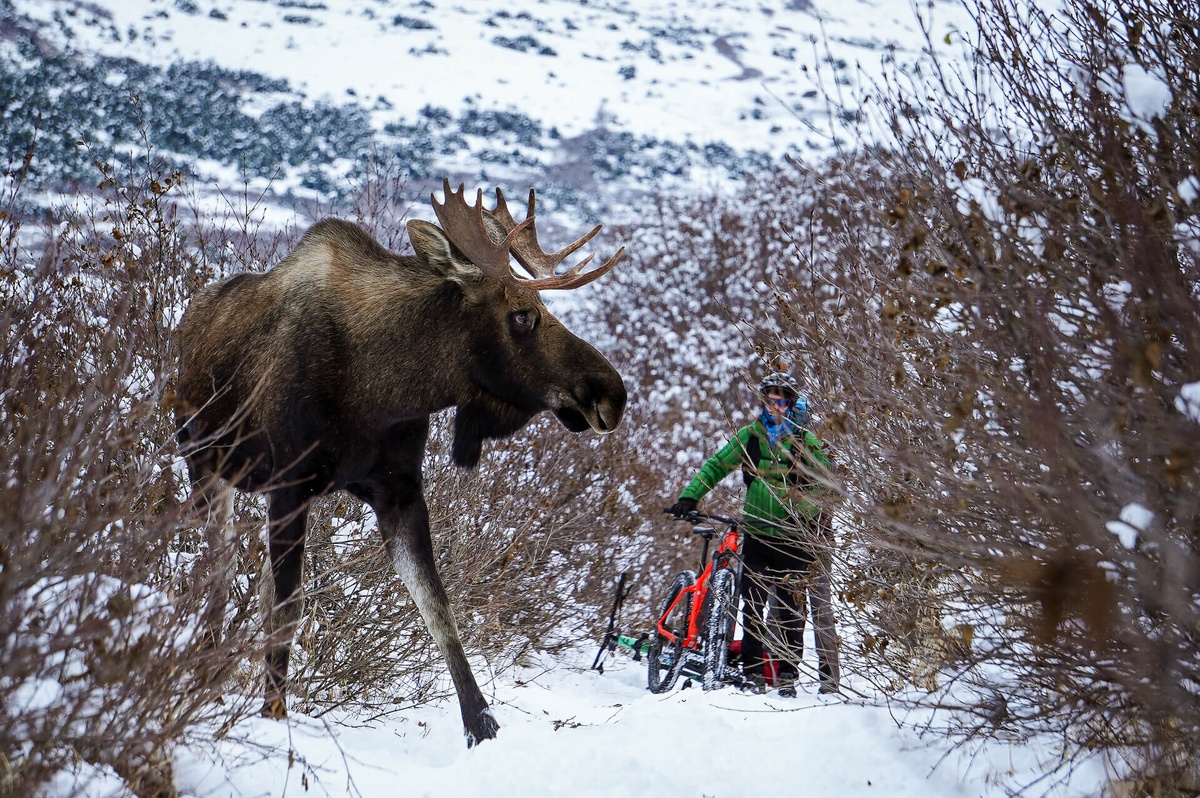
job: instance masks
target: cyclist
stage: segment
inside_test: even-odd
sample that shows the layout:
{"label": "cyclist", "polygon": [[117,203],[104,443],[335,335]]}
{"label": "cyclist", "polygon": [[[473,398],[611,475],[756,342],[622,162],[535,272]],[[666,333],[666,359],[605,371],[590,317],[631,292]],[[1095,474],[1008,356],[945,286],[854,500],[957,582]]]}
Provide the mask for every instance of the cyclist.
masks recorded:
{"label": "cyclist", "polygon": [[778,681],[780,696],[795,696],[798,660],[802,654],[806,604],[812,611],[818,659],[821,692],[836,692],[839,681],[839,657],[829,575],[829,549],[833,538],[820,502],[830,462],[820,439],[806,427],[809,420],[808,405],[795,379],[783,369],[766,374],[757,389],[762,408],[756,421],[738,430],[732,439],[700,468],[669,511],[680,518],[697,509],[698,502],[728,475],[741,466],[748,486],[743,509],[744,557],[743,596],[746,602],[742,651],[743,673],[755,689],[765,690],[763,647],[764,617],[768,601],[774,593],[773,614],[783,645]]}

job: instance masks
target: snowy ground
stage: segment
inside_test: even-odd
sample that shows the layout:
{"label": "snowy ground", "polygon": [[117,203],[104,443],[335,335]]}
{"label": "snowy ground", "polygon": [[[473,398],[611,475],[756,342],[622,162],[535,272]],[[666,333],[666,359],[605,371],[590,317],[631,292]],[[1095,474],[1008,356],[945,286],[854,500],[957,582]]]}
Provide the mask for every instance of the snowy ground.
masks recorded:
{"label": "snowy ground", "polygon": [[[243,721],[217,749],[184,749],[176,758],[176,782],[183,796],[359,795],[364,796],[651,796],[655,798],[799,795],[814,796],[1004,796],[1028,785],[1027,795],[1098,795],[1103,781],[1102,767],[1094,760],[1075,770],[1068,784],[1039,779],[1040,761],[1055,757],[1050,745],[1011,746],[997,741],[955,748],[944,736],[916,731],[926,716],[911,713],[901,716],[885,707],[816,694],[814,685],[807,685],[796,699],[751,695],[729,689],[706,693],[695,687],[656,697],[644,689],[645,669],[625,656],[610,657],[604,675],[587,669],[593,652],[581,651],[561,663],[550,659],[500,678],[486,688],[502,727],[499,737],[470,750],[465,747],[456,703],[451,700],[414,710],[368,727],[352,718],[316,720],[295,715],[285,723],[255,718]],[[115,781],[99,777],[87,786],[64,774],[57,787],[62,794],[109,795]]]}

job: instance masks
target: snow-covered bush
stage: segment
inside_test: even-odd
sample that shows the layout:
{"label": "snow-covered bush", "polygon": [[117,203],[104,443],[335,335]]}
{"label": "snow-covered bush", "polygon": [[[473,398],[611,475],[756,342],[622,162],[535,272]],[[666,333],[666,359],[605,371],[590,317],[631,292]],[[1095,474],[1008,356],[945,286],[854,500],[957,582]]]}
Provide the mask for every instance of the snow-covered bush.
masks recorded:
{"label": "snow-covered bush", "polygon": [[171,794],[170,746],[201,720],[219,722],[239,712],[234,704],[221,705],[233,667],[250,655],[253,635],[232,633],[223,642],[203,642],[202,621],[212,610],[204,574],[210,556],[196,546],[198,526],[183,498],[184,479],[173,452],[173,422],[159,403],[167,372],[170,332],[180,301],[202,277],[185,251],[168,197],[178,191],[178,176],[147,169],[128,177],[108,173],[101,193],[40,222],[21,215],[19,175],[6,185],[0,209],[0,478],[0,758],[0,792],[25,795],[60,769],[91,768],[115,773],[138,794]]}
{"label": "snow-covered bush", "polygon": [[893,72],[861,107],[872,133],[889,132],[885,146],[861,148],[822,168],[798,170],[816,196],[811,221],[796,229],[795,274],[775,284],[788,340],[812,358],[828,434],[842,454],[847,492],[844,511],[870,547],[852,552],[848,566],[862,577],[843,589],[870,662],[934,691],[930,699],[968,710],[963,728],[974,733],[1060,731],[1064,763],[1104,750],[1130,793],[1192,795],[1200,786],[1194,759],[1200,739],[1200,425],[1179,407],[1200,373],[1200,225],[1195,197],[1199,52],[1194,15],[1174,3],[1066,3],[1053,16],[1022,3],[973,3],[979,28],[965,32],[969,68],[957,72],[935,58],[908,74]]}
{"label": "snow-covered bush", "polygon": [[[260,232],[251,213],[197,214],[197,223],[183,224],[181,176],[158,170],[149,156],[140,171],[125,175],[107,171],[99,196],[80,196],[39,223],[22,212],[20,179],[7,184],[0,209],[0,342],[0,631],[0,791],[28,792],[63,769],[91,768],[145,794],[171,794],[171,746],[185,735],[213,734],[259,704],[262,687],[258,663],[263,643],[258,596],[265,557],[262,500],[243,496],[236,504],[235,564],[227,607],[211,575],[220,554],[207,546],[209,518],[193,509],[174,436],[172,331],[191,293],[205,284],[242,270],[269,268],[298,237],[298,231]],[[468,648],[496,673],[532,649],[542,651],[588,639],[617,569],[614,559],[640,519],[622,513],[619,464],[633,459],[622,440],[571,435],[549,420],[490,448],[478,473],[463,473],[449,465],[449,432],[437,421],[425,474],[439,564]],[[309,595],[295,650],[292,686],[300,708],[318,712],[349,704],[363,712],[391,712],[448,690],[445,668],[406,592],[382,553],[371,515],[355,500],[340,494],[320,503],[309,526]],[[333,210],[370,228],[387,246],[404,249],[402,180],[385,166],[368,164],[351,206]]]}

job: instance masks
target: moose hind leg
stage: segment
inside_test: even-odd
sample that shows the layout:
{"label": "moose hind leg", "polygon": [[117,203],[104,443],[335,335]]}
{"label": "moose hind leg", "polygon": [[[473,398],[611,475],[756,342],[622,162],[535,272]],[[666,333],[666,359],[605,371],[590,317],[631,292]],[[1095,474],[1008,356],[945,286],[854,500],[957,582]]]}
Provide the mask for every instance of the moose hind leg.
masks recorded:
{"label": "moose hind leg", "polygon": [[420,495],[402,507],[377,514],[381,531],[395,570],[413,597],[430,633],[447,663],[457,692],[468,748],[481,741],[495,738],[499,725],[478,686],[467,660],[444,586],[436,570],[429,530],[427,508]]}
{"label": "moose hind leg", "polygon": [[286,716],[287,676],[291,649],[296,628],[303,609],[303,568],[305,533],[308,511],[306,503],[291,501],[279,495],[273,495],[270,500],[269,545],[271,574],[270,585],[272,589],[263,591],[268,637],[265,659],[266,680],[264,704],[261,711],[262,715],[278,719]]}

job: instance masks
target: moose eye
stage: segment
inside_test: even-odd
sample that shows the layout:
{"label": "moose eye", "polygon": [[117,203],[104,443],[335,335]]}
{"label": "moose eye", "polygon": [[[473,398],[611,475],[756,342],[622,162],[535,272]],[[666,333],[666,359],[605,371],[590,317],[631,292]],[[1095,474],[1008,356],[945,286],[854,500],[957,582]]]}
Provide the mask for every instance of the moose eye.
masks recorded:
{"label": "moose eye", "polygon": [[534,313],[530,311],[515,311],[510,316],[511,323],[514,329],[519,332],[526,332],[530,331],[535,327],[536,321],[536,317]]}

